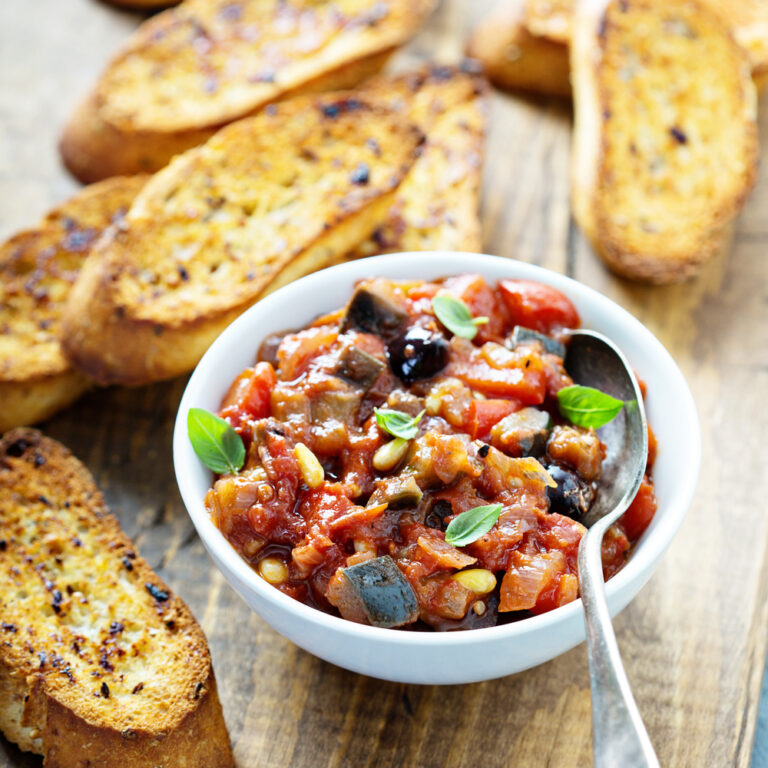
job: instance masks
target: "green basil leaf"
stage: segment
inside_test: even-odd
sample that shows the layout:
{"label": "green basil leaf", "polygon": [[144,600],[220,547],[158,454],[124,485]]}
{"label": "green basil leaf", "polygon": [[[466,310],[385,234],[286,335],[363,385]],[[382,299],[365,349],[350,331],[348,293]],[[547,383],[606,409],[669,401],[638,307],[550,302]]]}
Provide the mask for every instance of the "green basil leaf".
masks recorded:
{"label": "green basil leaf", "polygon": [[489,531],[497,521],[503,508],[500,503],[475,507],[460,514],[451,521],[445,531],[445,541],[454,546],[459,547],[467,545],[475,541]]}
{"label": "green basil leaf", "polygon": [[438,293],[432,300],[432,308],[440,323],[457,336],[473,340],[477,332],[477,326],[488,322],[488,317],[481,317],[473,318],[469,309],[465,303],[456,297],[448,293]]}
{"label": "green basil leaf", "polygon": [[623,401],[617,399],[595,388],[573,385],[560,390],[557,396],[559,409],[562,415],[578,426],[598,428],[606,424],[618,415],[624,405]]}
{"label": "green basil leaf", "polygon": [[207,467],[218,474],[235,474],[241,469],[245,461],[246,452],[242,439],[229,423],[209,411],[198,408],[191,408],[188,413],[187,425],[189,439],[196,454]]}
{"label": "green basil leaf", "polygon": [[409,440],[415,437],[418,432],[418,424],[425,412],[423,409],[417,416],[412,417],[408,414],[395,410],[374,408],[377,424],[383,431],[393,436]]}

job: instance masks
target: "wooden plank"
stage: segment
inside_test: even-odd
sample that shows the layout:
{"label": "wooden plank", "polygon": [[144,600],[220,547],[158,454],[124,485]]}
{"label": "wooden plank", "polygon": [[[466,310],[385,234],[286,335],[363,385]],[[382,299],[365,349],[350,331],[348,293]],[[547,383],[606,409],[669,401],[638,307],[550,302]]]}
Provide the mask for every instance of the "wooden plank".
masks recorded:
{"label": "wooden plank", "polygon": [[[645,288],[611,277],[596,259],[570,220],[568,197],[570,107],[555,100],[494,96],[484,189],[483,217],[488,251],[537,263],[572,275],[605,292],[643,320],[675,356],[691,384],[702,419],[704,442],[702,477],[690,515],[648,586],[616,622],[617,634],[640,707],[664,766],[748,766],[762,670],[768,641],[768,518],[761,507],[762,437],[768,425],[762,394],[768,390],[768,181],[765,172],[734,231],[731,253],[712,262],[697,281],[674,288]],[[154,568],[187,600],[208,634],[239,767],[284,766],[304,767],[475,766],[586,766],[591,760],[590,698],[584,648],[579,648],[536,669],[498,681],[442,688],[398,685],[358,676],[317,660],[278,636],[243,604],[209,562],[183,508],[173,480],[170,449],[173,418],[185,381],[135,389],[94,391],[45,427],[87,463],[125,527]],[[54,142],[67,113],[110,53],[140,17],[91,1],[4,0],[0,5],[0,236],[35,221],[47,208],[77,187],[58,165]],[[427,28],[399,57],[398,66],[428,56],[458,58],[471,25],[491,4],[445,1]],[[0,766],[36,766],[40,762],[0,740]],[[761,106],[761,135],[768,138],[768,104]]]}

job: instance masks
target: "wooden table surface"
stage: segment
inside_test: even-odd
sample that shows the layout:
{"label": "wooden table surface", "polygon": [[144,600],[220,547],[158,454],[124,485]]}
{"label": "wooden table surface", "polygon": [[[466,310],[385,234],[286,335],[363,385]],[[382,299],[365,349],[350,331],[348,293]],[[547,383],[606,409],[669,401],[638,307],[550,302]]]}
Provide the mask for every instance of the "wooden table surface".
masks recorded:
{"label": "wooden table surface", "polygon": [[[606,293],[647,324],[674,356],[691,385],[703,424],[703,463],[698,491],[685,523],[648,585],[615,623],[629,678],[663,766],[682,768],[748,766],[754,732],[758,697],[768,638],[768,523],[762,486],[768,466],[761,448],[768,425],[768,175],[764,172],[734,231],[730,252],[708,265],[698,280],[678,287],[648,288],[618,280],[605,271],[569,217],[568,168],[571,115],[569,105],[548,99],[520,99],[495,93],[484,186],[483,216],[486,250],[562,271]],[[443,688],[393,684],[358,676],[314,658],[276,634],[241,602],[209,561],[180,501],[171,467],[171,428],[185,380],[133,390],[111,389],[92,392],[43,428],[69,446],[89,466],[124,526],[146,558],[190,605],[209,638],[238,767],[406,766],[561,767],[591,765],[591,718],[586,655],[583,646],[530,671],[496,681]],[[119,42],[134,28],[141,17],[89,0],[1,0],[0,5],[0,236],[36,222],[44,211],[77,188],[59,164],[54,142],[66,115]],[[489,3],[445,0],[424,31],[397,59],[459,57],[470,28]],[[39,766],[40,762],[0,739],[0,765]],[[768,97],[760,109],[761,137],[768,141]]]}

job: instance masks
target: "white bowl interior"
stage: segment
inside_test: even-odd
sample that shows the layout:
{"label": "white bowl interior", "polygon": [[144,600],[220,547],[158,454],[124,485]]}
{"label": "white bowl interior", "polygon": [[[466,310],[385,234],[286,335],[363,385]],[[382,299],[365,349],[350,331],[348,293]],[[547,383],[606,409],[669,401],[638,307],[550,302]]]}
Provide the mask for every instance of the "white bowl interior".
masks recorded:
{"label": "white bowl interior", "polygon": [[[599,330],[617,343],[648,387],[646,406],[649,421],[659,439],[659,453],[653,474],[660,509],[624,568],[607,583],[607,596],[612,615],[622,609],[642,587],[682,522],[694,492],[700,460],[700,432],[694,402],[682,374],[663,346],[640,322],[601,294],[564,276],[531,265],[500,257],[461,253],[421,252],[381,256],[343,264],[298,280],[260,301],[234,322],[214,342],[193,373],[180,404],[174,435],[174,464],[183,501],[209,553],[231,583],[253,608],[280,632],[313,653],[342,666],[374,676],[406,682],[441,683],[467,682],[496,677],[533,666],[569,649],[585,639],[580,599],[546,614],[506,625],[464,632],[440,633],[397,631],[354,624],[298,603],[267,584],[243,561],[208,517],[203,501],[213,476],[196,457],[187,438],[186,419],[191,406],[216,411],[234,376],[253,364],[259,344],[270,333],[301,327],[319,315],[345,304],[356,281],[373,276],[410,279],[431,279],[464,272],[478,272],[492,282],[507,277],[534,280],[554,286],[572,299],[582,318],[582,327]],[[484,649],[469,656],[461,650],[469,645]]]}

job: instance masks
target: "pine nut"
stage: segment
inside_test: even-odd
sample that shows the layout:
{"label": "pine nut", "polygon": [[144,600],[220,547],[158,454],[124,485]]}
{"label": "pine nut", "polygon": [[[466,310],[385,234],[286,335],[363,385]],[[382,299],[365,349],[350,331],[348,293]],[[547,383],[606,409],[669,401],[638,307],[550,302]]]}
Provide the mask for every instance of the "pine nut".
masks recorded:
{"label": "pine nut", "polygon": [[381,446],[375,453],[372,460],[373,467],[377,470],[382,471],[386,471],[395,467],[403,458],[408,448],[409,441],[402,438],[396,438]]}
{"label": "pine nut", "polygon": [[486,569],[471,569],[458,572],[451,577],[468,589],[478,594],[486,594],[492,591],[496,585],[496,577],[492,572]]}
{"label": "pine nut", "polygon": [[440,414],[441,400],[440,395],[431,393],[427,395],[425,402],[425,409],[428,416],[436,416]]}
{"label": "pine nut", "polygon": [[324,482],[324,471],[322,466],[313,452],[304,444],[304,443],[298,442],[294,449],[294,455],[296,459],[303,479],[309,488],[314,489],[319,487]]}
{"label": "pine nut", "polygon": [[274,585],[279,584],[287,580],[288,576],[288,571],[287,567],[283,561],[274,557],[266,557],[259,562],[258,567],[259,574],[269,583]]}

